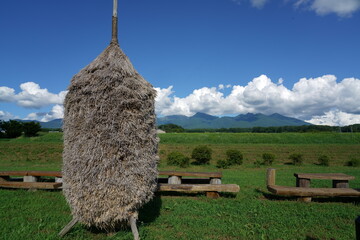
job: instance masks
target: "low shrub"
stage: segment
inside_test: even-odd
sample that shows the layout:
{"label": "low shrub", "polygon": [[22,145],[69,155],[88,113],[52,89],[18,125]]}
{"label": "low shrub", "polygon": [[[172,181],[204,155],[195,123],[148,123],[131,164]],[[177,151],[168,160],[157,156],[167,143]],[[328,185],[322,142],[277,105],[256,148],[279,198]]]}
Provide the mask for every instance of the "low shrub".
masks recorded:
{"label": "low shrub", "polygon": [[263,164],[266,165],[272,165],[272,163],[273,163],[275,159],[275,155],[271,153],[264,153],[262,154]]}
{"label": "low shrub", "polygon": [[349,166],[356,167],[360,167],[360,159],[358,158],[352,158],[348,161],[347,165]]}
{"label": "low shrub", "polygon": [[263,163],[261,160],[257,160],[254,162],[254,166],[257,168],[260,168]]}
{"label": "low shrub", "polygon": [[243,162],[243,154],[238,150],[232,149],[230,149],[226,151],[226,155],[227,157],[226,161],[227,161],[229,166],[232,165],[241,165]]}
{"label": "low shrub", "polygon": [[218,168],[220,168],[225,169],[230,167],[230,165],[228,161],[224,160],[218,160],[216,166]]}
{"label": "low shrub", "polygon": [[329,166],[330,162],[330,158],[326,155],[322,155],[318,157],[318,161],[319,165],[324,166]]}
{"label": "low shrub", "polygon": [[303,154],[298,153],[294,153],[290,155],[289,158],[291,161],[292,159],[292,163],[297,166],[298,166],[302,165],[303,161]]}
{"label": "low shrub", "polygon": [[188,167],[190,163],[190,159],[181,153],[179,152],[172,152],[168,154],[167,159],[167,164],[169,165],[178,166],[183,168]]}
{"label": "low shrub", "polygon": [[203,165],[204,164],[209,164],[212,157],[212,150],[210,147],[203,145],[199,146],[197,146],[197,147],[193,149],[191,157],[194,159],[195,159],[195,164]]}

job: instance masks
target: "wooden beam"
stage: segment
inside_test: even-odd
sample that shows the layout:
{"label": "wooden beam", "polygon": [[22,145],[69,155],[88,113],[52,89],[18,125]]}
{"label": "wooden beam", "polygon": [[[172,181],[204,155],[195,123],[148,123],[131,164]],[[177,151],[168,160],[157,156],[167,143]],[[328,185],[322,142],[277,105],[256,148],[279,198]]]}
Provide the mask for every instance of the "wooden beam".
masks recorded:
{"label": "wooden beam", "polygon": [[0,171],[0,176],[42,176],[57,177],[61,177],[62,175],[63,174],[59,171]]}
{"label": "wooden beam", "polygon": [[62,183],[49,182],[16,182],[9,181],[5,182],[0,182],[0,187],[9,188],[15,188],[34,189],[57,189],[61,187],[62,185]]}
{"label": "wooden beam", "polygon": [[216,192],[239,192],[240,188],[238,185],[234,184],[159,184],[158,191],[166,191],[187,192],[209,192],[207,191]]}
{"label": "wooden beam", "polygon": [[320,179],[337,180],[352,180],[356,178],[353,176],[341,173],[295,173],[294,176],[298,178],[311,179]]}
{"label": "wooden beam", "polygon": [[311,188],[295,187],[281,186],[273,185],[269,185],[268,188],[269,191],[275,194],[285,196],[297,196],[302,197],[323,196],[333,197],[340,196],[360,196],[360,189],[344,188]]}
{"label": "wooden beam", "polygon": [[159,171],[159,175],[176,176],[180,176],[197,177],[222,178],[222,173],[220,172],[190,172],[172,171]]}

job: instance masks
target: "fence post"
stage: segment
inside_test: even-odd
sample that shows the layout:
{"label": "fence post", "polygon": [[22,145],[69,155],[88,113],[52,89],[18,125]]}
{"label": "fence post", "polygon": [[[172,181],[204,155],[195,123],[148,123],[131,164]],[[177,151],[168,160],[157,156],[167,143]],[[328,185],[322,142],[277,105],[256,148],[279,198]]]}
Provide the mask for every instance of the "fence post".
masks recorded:
{"label": "fence post", "polygon": [[358,216],[355,220],[356,235],[356,240],[360,240],[360,216]]}

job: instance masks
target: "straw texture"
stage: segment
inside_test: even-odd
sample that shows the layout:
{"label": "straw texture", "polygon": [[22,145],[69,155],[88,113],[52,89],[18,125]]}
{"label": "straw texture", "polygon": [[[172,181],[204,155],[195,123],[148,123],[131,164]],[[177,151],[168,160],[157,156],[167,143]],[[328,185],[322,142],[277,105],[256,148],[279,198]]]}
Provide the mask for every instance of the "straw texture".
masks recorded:
{"label": "straw texture", "polygon": [[65,109],[63,126],[64,136],[63,169],[64,194],[69,204],[74,218],[87,225],[105,229],[112,229],[120,223],[128,223],[131,216],[137,217],[137,209],[152,198],[157,186],[157,150],[158,140],[156,134],[154,103],[156,93],[152,86],[140,76],[116,42],[113,42],[92,62],[72,78],[64,104]]}

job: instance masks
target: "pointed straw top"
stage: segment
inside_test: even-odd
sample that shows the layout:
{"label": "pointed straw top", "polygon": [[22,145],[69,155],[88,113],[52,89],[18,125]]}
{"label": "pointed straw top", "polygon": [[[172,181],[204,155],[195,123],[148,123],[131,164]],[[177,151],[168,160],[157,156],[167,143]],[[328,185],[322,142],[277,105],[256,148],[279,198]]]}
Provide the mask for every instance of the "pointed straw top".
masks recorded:
{"label": "pointed straw top", "polygon": [[118,46],[118,28],[117,24],[118,20],[117,15],[117,6],[118,0],[113,0],[113,8],[112,25],[112,36],[111,43],[117,44]]}

